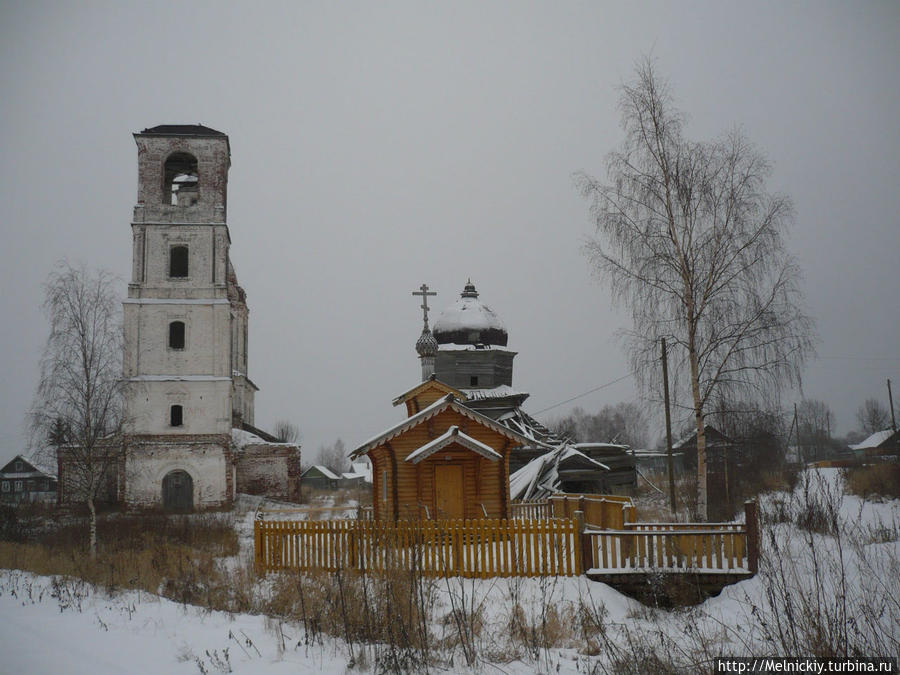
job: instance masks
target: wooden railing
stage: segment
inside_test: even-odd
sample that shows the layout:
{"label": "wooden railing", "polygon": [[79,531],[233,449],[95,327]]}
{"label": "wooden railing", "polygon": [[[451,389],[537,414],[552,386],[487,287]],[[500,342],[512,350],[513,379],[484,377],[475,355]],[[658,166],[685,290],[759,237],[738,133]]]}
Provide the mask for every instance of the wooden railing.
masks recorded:
{"label": "wooden railing", "polygon": [[585,523],[591,526],[603,529],[624,529],[625,524],[636,520],[636,511],[631,497],[612,495],[571,494],[564,494],[551,495],[550,500],[553,517],[560,517],[573,518],[576,511],[582,511]]}
{"label": "wooden railing", "polygon": [[509,505],[509,516],[513,519],[543,519],[553,517],[552,504],[548,501],[537,501],[533,502],[513,501]]}
{"label": "wooden railing", "polygon": [[280,522],[258,520],[255,524],[255,557],[258,570],[262,572],[289,570],[356,570],[364,572],[381,572],[399,570],[415,570],[430,576],[496,577],[576,576],[583,573],[581,536],[574,519],[545,519],[541,520],[405,521],[394,523],[361,520]]}
{"label": "wooden railing", "polygon": [[755,502],[745,504],[746,524],[734,523],[628,523],[624,530],[604,529],[586,527],[582,537],[584,566],[588,573],[605,574],[658,571],[695,571],[705,573],[745,572],[751,574],[757,572],[759,544]]}

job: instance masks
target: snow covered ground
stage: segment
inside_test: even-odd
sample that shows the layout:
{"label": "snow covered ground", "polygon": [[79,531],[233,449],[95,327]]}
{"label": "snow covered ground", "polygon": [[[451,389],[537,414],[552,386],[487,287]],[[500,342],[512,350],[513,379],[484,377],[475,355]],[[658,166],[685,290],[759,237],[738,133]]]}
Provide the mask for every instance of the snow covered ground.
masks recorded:
{"label": "snow covered ground", "polygon": [[[874,631],[868,655],[895,654],[900,640],[900,610],[896,594],[900,579],[900,503],[877,503],[841,495],[840,471],[827,469],[809,472],[810,483],[799,485],[792,498],[784,494],[766,496],[762,511],[775,521],[765,526],[763,569],[757,577],[726,588],[720,595],[694,607],[671,611],[650,609],[606,586],[579,578],[464,580],[435,580],[432,628],[436,644],[454,633],[453,610],[462,604],[476,610],[483,625],[476,639],[480,670],[514,673],[603,671],[619,661],[660,658],[687,667],[720,655],[790,654],[790,639],[801,645],[809,620],[816,627],[815,611],[846,618],[856,627],[826,638],[866,641],[865,629]],[[109,595],[78,581],[36,576],[13,570],[0,570],[0,651],[4,672],[95,674],[110,673],[340,673],[372,667],[371,649],[328,638],[307,646],[303,626],[256,615],[207,611],[136,590]],[[547,619],[547,608],[582,628],[590,618],[602,624],[591,638],[576,630],[551,649],[511,649],[508,643],[509,625],[517,604],[524,626],[539,626]],[[842,523],[842,537],[802,530],[786,519],[816,499],[837,506],[837,517]],[[246,503],[237,519],[244,559],[249,553],[255,504]],[[458,646],[442,656],[441,672],[470,672]],[[778,637],[779,626],[797,634]]]}

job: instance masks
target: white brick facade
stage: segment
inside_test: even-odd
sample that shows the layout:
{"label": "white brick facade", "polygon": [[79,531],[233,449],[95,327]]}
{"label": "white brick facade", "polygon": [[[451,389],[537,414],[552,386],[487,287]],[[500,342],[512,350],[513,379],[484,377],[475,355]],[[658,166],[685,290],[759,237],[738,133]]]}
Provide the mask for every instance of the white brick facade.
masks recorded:
{"label": "white brick facade", "polygon": [[138,151],[138,202],[134,210],[132,278],[124,305],[127,448],[124,499],[130,505],[150,505],[164,503],[164,480],[174,473],[186,472],[191,505],[202,508],[227,504],[234,500],[235,480],[230,435],[232,426],[253,422],[255,387],[247,377],[247,311],[244,292],[238,285],[229,257],[230,238],[226,221],[227,176],[231,158],[227,136],[203,127],[156,127],[135,135]]}

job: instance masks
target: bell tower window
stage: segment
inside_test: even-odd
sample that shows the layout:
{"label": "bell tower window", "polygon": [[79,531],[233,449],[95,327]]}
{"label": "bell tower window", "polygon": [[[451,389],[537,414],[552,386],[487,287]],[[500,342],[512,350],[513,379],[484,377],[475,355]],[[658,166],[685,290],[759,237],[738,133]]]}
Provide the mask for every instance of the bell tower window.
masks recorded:
{"label": "bell tower window", "polygon": [[170,250],[170,257],[169,274],[170,278],[185,278],[189,276],[189,259],[187,246],[173,246]]}
{"label": "bell tower window", "polygon": [[185,323],[181,321],[174,321],[169,324],[169,349],[182,350],[185,348]]}
{"label": "bell tower window", "polygon": [[175,427],[179,427],[183,425],[183,407],[180,405],[172,405],[170,409],[170,426]]}
{"label": "bell tower window", "polygon": [[164,176],[163,199],[165,203],[177,206],[192,206],[197,204],[199,200],[199,188],[198,165],[197,159],[193,155],[183,152],[176,152],[168,157],[164,166]]}

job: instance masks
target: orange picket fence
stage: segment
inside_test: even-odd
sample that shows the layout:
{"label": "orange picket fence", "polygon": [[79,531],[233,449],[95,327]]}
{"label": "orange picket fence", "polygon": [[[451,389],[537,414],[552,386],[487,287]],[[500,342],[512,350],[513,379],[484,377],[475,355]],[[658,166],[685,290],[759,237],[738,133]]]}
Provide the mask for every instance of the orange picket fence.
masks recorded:
{"label": "orange picket fence", "polygon": [[574,519],[562,519],[414,521],[387,522],[356,520],[326,521],[255,521],[255,556],[257,568],[260,572],[295,570],[304,571],[356,570],[361,572],[416,571],[429,576],[500,577],[576,576],[583,574],[581,535]]}

